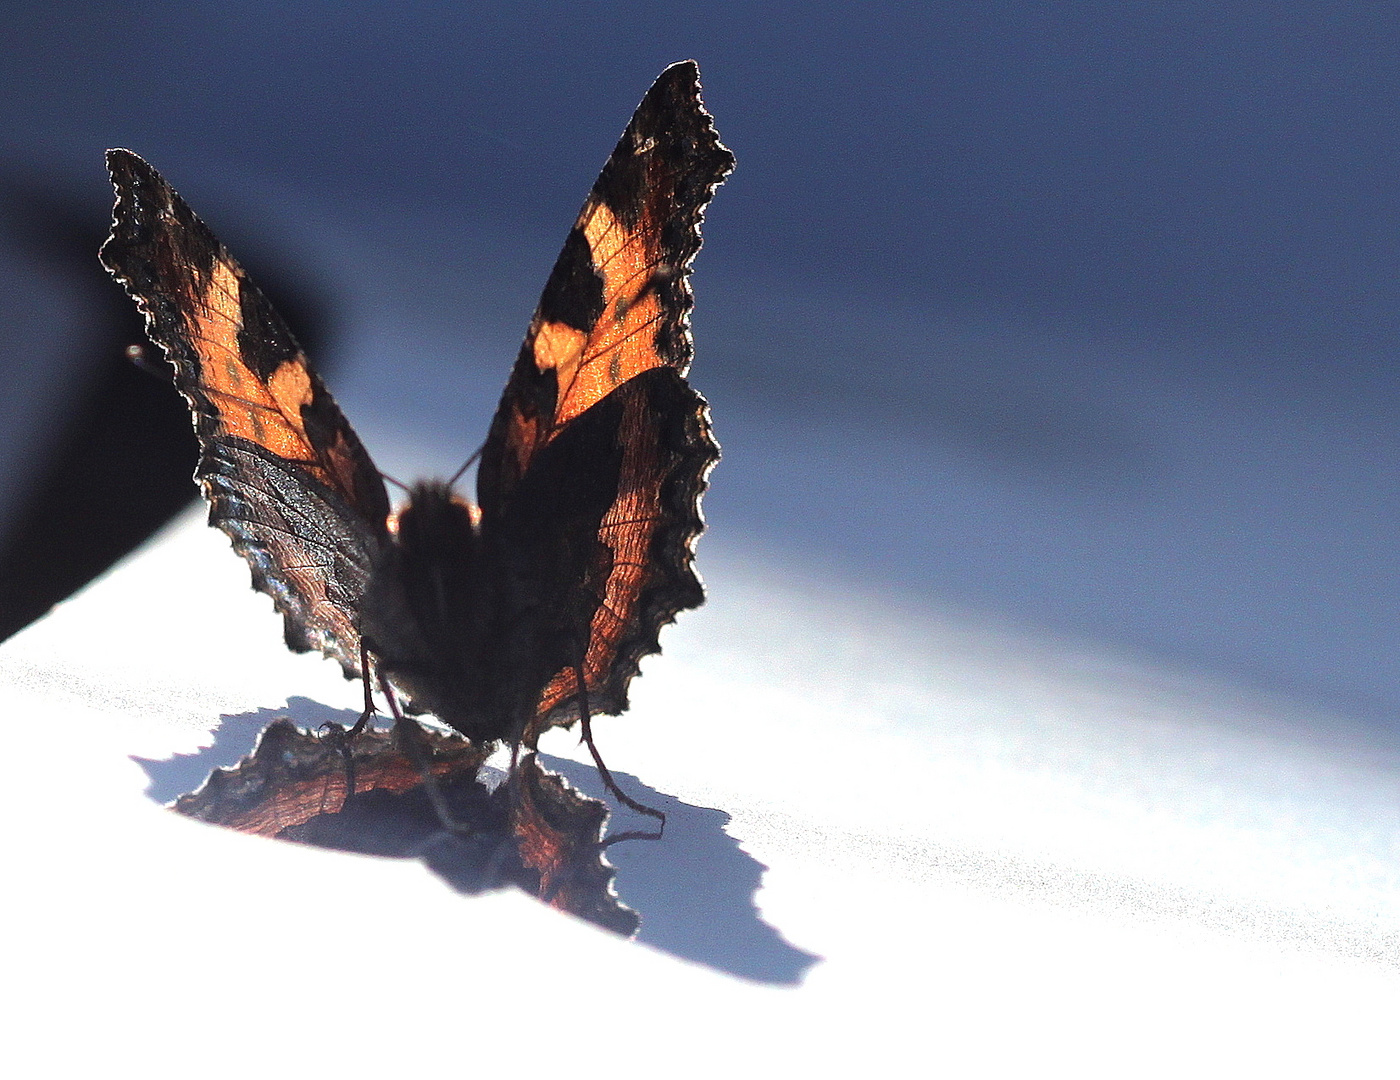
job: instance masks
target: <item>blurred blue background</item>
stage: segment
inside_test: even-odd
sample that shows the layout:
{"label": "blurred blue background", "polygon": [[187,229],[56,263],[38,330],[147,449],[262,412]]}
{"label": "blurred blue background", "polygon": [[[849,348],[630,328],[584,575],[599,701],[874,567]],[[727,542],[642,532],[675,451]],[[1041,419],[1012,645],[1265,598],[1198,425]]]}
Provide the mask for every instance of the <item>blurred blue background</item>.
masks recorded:
{"label": "blurred blue background", "polygon": [[[711,399],[725,453],[707,503],[710,548],[840,591],[871,590],[900,605],[949,607],[1280,692],[1395,730],[1400,704],[1398,661],[1400,397],[1393,357],[1400,339],[1400,46],[1393,5],[1179,3],[679,4],[152,3],[5,4],[0,41],[0,380],[0,564],[14,588],[63,579],[53,538],[13,556],[46,526],[86,552],[129,510],[124,536],[140,537],[188,495],[137,493],[178,447],[150,445],[144,464],[122,457],[135,435],[92,436],[105,400],[135,329],[95,260],[111,203],[101,151],[127,145],[159,167],[287,309],[384,469],[448,472],[480,442],[535,298],[580,202],[643,91],[670,61],[699,60],[707,105],[740,164],[711,207],[697,273],[695,385]],[[151,382],[129,391],[155,411],[175,395]]]}

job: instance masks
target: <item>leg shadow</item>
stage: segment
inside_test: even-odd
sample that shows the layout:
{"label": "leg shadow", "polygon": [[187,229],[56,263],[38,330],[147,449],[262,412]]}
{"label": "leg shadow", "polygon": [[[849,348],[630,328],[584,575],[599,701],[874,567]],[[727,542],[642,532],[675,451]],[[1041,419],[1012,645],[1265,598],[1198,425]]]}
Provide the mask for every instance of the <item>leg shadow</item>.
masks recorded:
{"label": "leg shadow", "polygon": [[[664,837],[658,841],[629,841],[609,847],[607,856],[617,869],[615,886],[622,901],[644,916],[636,939],[662,951],[754,981],[794,985],[820,957],[793,946],[759,916],[754,899],[767,867],[740,849],[739,841],[724,832],[731,816],[721,810],[692,805],[653,789],[632,775],[612,770],[623,789],[635,798],[667,813]],[[595,768],[569,760],[541,754],[539,759],[589,797],[607,799],[605,788]],[[652,825],[641,818],[634,825],[618,820],[626,811],[615,810],[609,822],[610,834]]]}
{"label": "leg shadow", "polygon": [[[660,841],[628,841],[609,847],[606,858],[617,870],[614,886],[622,902],[643,916],[637,940],[664,952],[755,982],[795,985],[820,957],[795,947],[760,917],[754,899],[767,867],[740,850],[738,841],[724,831],[731,817],[721,810],[692,805],[656,790],[624,772],[615,774],[627,791],[668,814],[665,835]],[[233,767],[252,752],[260,734],[277,718],[289,716],[303,729],[314,729],[327,722],[348,726],[359,717],[353,711],[333,709],[306,698],[293,697],[285,709],[265,709],[223,717],[210,746],[196,753],[159,761],[134,757],[150,778],[147,796],[164,805],[200,787],[214,769]],[[595,768],[569,760],[540,754],[541,763],[564,778],[587,797],[607,801],[606,790]],[[435,866],[433,857],[424,860],[453,887],[459,887],[446,866]],[[632,826],[609,820],[609,833],[616,834]]]}

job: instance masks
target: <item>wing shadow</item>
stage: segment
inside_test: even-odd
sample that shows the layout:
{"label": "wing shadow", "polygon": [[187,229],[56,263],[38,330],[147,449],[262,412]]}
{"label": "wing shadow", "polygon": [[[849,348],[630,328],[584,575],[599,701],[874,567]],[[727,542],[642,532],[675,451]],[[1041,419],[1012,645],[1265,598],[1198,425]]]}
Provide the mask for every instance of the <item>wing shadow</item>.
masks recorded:
{"label": "wing shadow", "polygon": [[[723,811],[689,804],[650,787],[633,775],[611,769],[626,794],[667,813],[664,837],[658,841],[628,841],[609,848],[609,859],[617,869],[615,886],[623,902],[644,916],[637,939],[662,951],[742,977],[764,983],[795,984],[820,957],[795,947],[760,917],[754,900],[767,867],[740,849],[739,841],[724,831],[732,817]],[[589,797],[607,800],[606,790],[594,767],[543,754],[539,759]],[[627,822],[617,810],[609,822],[609,833],[653,826],[639,815],[635,822]]]}
{"label": "wing shadow", "polygon": [[[617,871],[614,885],[623,903],[643,916],[636,940],[674,956],[759,983],[795,985],[820,957],[793,946],[760,917],[754,900],[766,867],[740,849],[739,842],[724,831],[731,817],[722,810],[692,805],[650,787],[627,773],[615,773],[626,791],[667,813],[665,836],[659,841],[630,841],[613,845],[606,854]],[[292,697],[285,708],[222,716],[211,745],[194,754],[178,754],[165,761],[133,757],[151,779],[146,795],[162,805],[200,787],[214,769],[234,766],[251,753],[260,734],[278,717],[290,716],[302,728],[313,729],[327,722],[348,725],[358,717],[352,711],[333,709],[302,697]],[[543,754],[539,760],[591,799],[605,799],[605,789],[594,767]],[[459,891],[474,892],[473,881],[459,880],[452,862],[424,855],[428,867]],[[628,830],[631,822],[609,819],[609,834]]]}

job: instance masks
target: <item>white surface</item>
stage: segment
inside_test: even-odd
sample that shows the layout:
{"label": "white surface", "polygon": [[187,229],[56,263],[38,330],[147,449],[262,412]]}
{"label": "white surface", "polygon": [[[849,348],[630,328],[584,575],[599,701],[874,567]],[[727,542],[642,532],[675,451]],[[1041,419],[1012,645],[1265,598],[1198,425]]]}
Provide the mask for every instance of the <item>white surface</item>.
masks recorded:
{"label": "white surface", "polygon": [[[160,759],[208,747],[221,716],[281,709],[289,696],[353,710],[357,691],[327,661],[287,654],[268,600],[252,592],[222,537],[190,516],[136,557],[0,649],[0,687],[10,710],[6,980],[7,1059],[24,1061],[22,1075],[263,1073],[269,1075],[468,1074],[490,1067],[617,1076],[851,1072],[897,1067],[937,1075],[1371,1075],[1388,1073],[1400,990],[1398,769],[1392,750],[1341,730],[1332,746],[1308,741],[1316,719],[1277,704],[975,624],[956,613],[904,613],[835,582],[788,581],[727,551],[701,552],[712,601],[667,632],[664,656],[647,661],[628,716],[598,722],[602,749],[618,772],[679,801],[677,837],[616,849],[623,895],[641,881],[643,919],[669,926],[671,950],[618,940],[513,893],[464,898],[415,863],[366,859],[251,838],[175,818],[144,795],[148,778],[130,756]],[[748,934],[777,972],[801,969],[803,952],[819,957],[798,985],[735,978],[724,942],[705,935]],[[733,815],[726,832],[742,847],[698,867],[684,825],[718,821],[705,807]],[[753,902],[787,946],[717,893],[743,887],[748,856],[769,867]],[[557,732],[549,752],[578,758],[571,736]]]}

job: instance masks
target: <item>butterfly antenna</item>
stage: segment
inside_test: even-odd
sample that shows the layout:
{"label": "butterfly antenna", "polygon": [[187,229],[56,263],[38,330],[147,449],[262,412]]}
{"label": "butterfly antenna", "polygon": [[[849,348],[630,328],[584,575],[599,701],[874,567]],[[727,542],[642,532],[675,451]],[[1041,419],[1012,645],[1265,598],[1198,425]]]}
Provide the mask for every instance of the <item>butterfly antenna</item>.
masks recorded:
{"label": "butterfly antenna", "polygon": [[399,488],[407,494],[410,490],[409,486],[386,473],[381,471],[379,474],[382,479]]}
{"label": "butterfly antenna", "polygon": [[588,747],[606,787],[616,799],[636,812],[655,818],[661,822],[656,833],[634,832],[623,833],[609,839],[600,846],[606,847],[613,843],[626,839],[660,839],[664,833],[666,816],[664,812],[637,802],[619,788],[603,760],[593,740],[587,688],[581,665],[576,665],[574,669],[579,689],[579,701],[582,732],[582,739]]}
{"label": "butterfly antenna", "polygon": [[478,448],[451,477],[448,482],[449,487],[455,485],[456,483],[472,464],[479,460],[484,449],[484,443],[483,446]]}

